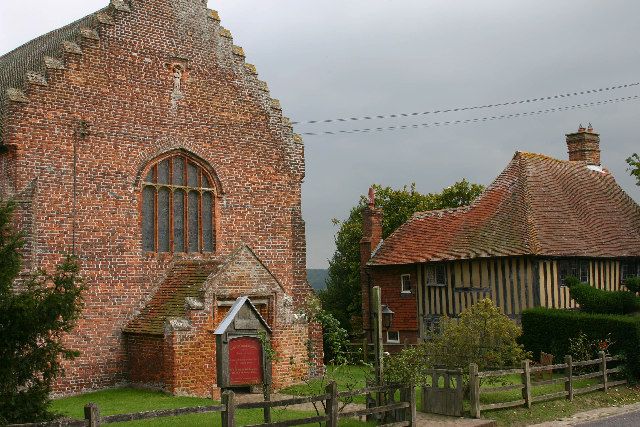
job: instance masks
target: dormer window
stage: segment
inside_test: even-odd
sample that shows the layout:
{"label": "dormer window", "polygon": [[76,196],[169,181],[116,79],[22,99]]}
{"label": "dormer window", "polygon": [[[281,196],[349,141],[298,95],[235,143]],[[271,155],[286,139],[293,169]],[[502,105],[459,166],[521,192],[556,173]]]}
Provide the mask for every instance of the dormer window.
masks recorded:
{"label": "dormer window", "polygon": [[178,153],[161,160],[149,167],[142,184],[142,234],[143,250],[147,252],[168,253],[180,253],[215,252],[214,208],[215,194],[214,181],[201,163],[183,153]]}

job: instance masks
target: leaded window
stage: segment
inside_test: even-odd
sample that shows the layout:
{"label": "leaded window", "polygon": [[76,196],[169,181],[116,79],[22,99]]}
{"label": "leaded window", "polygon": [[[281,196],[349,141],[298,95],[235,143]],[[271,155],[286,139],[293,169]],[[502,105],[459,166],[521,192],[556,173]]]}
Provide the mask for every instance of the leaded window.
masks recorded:
{"label": "leaded window", "polygon": [[570,277],[574,277],[578,279],[581,283],[589,283],[589,260],[571,259],[569,260],[562,260],[558,261],[558,268],[559,282],[561,286],[564,286],[564,282],[566,278]]}
{"label": "leaded window", "polygon": [[214,210],[215,192],[212,178],[200,164],[184,154],[176,154],[158,162],[151,167],[143,181],[142,198],[142,218],[143,250],[149,252],[171,253],[190,252],[214,252],[215,248]]}
{"label": "leaded window", "polygon": [[447,269],[445,264],[437,264],[433,265],[428,265],[426,269],[426,286],[440,286],[442,287],[447,286]]}
{"label": "leaded window", "polygon": [[629,278],[638,276],[640,278],[640,262],[626,261],[621,262],[621,280],[623,281]]}

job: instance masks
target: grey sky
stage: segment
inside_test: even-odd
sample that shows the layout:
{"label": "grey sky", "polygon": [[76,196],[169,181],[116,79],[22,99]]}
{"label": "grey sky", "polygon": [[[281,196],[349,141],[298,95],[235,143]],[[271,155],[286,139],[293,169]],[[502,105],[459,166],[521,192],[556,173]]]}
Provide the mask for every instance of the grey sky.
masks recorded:
{"label": "grey sky", "polygon": [[[295,121],[429,110],[490,103],[564,93],[640,81],[640,2],[633,0],[580,1],[576,0],[455,0],[320,0],[209,0],[209,6],[219,11],[224,26],[231,30],[236,44],[244,46],[248,61],[256,65],[262,79],[268,82],[274,97],[281,99],[285,114]],[[351,207],[373,182],[398,187],[415,181],[420,192],[434,192],[464,177],[486,185],[504,168],[516,150],[539,152],[560,158],[567,158],[563,134],[577,130],[578,124],[591,122],[602,137],[603,163],[636,201],[640,200],[640,190],[626,171],[625,157],[640,150],[640,100],[592,108],[478,124],[355,135],[306,137],[307,178],[304,187],[304,212],[307,225],[309,267],[325,267],[333,252],[334,217],[345,219]],[[25,0],[0,2],[0,55],[29,40],[103,7],[108,0]],[[512,107],[419,117],[411,120],[383,120],[324,125],[298,125],[295,131],[340,130],[473,118],[529,111],[640,94],[640,86],[631,89]]]}

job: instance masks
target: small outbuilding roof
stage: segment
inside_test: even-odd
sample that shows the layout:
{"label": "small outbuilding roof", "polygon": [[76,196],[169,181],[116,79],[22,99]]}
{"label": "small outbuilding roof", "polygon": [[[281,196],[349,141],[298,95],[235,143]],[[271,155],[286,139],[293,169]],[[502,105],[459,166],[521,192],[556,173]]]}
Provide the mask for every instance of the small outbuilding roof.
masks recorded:
{"label": "small outbuilding roof", "polygon": [[225,333],[240,311],[243,306],[246,305],[250,307],[250,308],[267,331],[271,332],[271,329],[265,320],[247,296],[243,296],[238,298],[230,309],[226,316],[223,320],[218,326],[214,332],[215,335],[221,335]]}
{"label": "small outbuilding roof", "polygon": [[186,298],[202,299],[202,286],[209,276],[218,271],[223,263],[212,261],[179,261],[174,264],[156,292],[137,317],[131,320],[123,331],[130,333],[157,335],[163,335],[166,321],[170,318],[185,318],[187,310]]}

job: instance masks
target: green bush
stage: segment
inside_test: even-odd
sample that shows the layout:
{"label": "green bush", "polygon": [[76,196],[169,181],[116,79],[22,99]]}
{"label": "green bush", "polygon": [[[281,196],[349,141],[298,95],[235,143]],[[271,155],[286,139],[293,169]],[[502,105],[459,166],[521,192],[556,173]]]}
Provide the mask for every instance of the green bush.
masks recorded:
{"label": "green bush", "polygon": [[554,354],[557,360],[563,360],[564,356],[571,353],[569,346],[571,341],[582,334],[586,335],[590,341],[604,341],[609,340],[615,343],[610,350],[614,354],[621,354],[625,356],[630,371],[636,378],[640,378],[640,317],[605,314],[597,314],[574,311],[540,308],[525,310],[522,314],[522,322],[523,334],[520,340],[527,350],[532,352],[535,359],[538,359],[541,351]]}
{"label": "green bush", "polygon": [[626,291],[608,291],[595,288],[587,284],[581,284],[569,283],[568,280],[564,282],[570,287],[571,298],[578,303],[582,311],[589,313],[610,314],[627,314],[640,311],[640,299],[634,293]]}
{"label": "green bush", "polygon": [[477,364],[480,370],[498,369],[518,365],[530,356],[517,341],[522,332],[520,328],[497,308],[490,299],[484,299],[463,311],[458,319],[442,318],[442,332],[436,335],[430,340],[420,344],[414,348],[406,349],[397,355],[391,357],[386,360],[385,377],[388,382],[405,382],[412,381],[418,384],[424,382],[429,368],[463,369],[467,373],[471,363]]}
{"label": "green bush", "polygon": [[623,283],[626,288],[630,291],[637,294],[640,292],[640,277],[630,277],[632,278],[627,278]]}
{"label": "green bush", "polygon": [[23,243],[20,234],[12,228],[13,203],[0,201],[0,425],[49,420],[56,416],[49,410],[50,396],[54,382],[63,372],[63,360],[71,360],[79,354],[68,347],[63,336],[72,331],[81,313],[82,303],[81,293],[84,289],[78,277],[78,266],[75,258],[69,258],[57,267],[55,273],[38,272],[22,282],[20,288],[14,287],[14,281],[21,269],[21,250]]}

